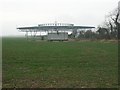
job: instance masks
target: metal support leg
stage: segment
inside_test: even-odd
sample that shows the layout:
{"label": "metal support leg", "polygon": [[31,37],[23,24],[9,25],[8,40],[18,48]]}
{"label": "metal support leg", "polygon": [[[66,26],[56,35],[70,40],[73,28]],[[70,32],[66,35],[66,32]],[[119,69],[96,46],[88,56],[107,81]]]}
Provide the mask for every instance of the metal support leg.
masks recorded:
{"label": "metal support leg", "polygon": [[37,31],[34,31],[34,39],[35,41]]}
{"label": "metal support leg", "polygon": [[28,41],[28,32],[27,30],[25,36]]}

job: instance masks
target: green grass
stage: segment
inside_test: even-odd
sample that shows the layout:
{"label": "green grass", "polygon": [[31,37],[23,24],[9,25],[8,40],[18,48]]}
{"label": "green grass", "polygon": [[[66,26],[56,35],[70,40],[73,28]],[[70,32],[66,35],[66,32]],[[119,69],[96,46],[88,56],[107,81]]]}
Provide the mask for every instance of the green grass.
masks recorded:
{"label": "green grass", "polygon": [[118,52],[117,43],[109,42],[101,42],[97,41],[89,42],[91,41],[77,42],[50,42],[30,41],[25,40],[27,39],[21,38],[3,38],[2,49],[3,49],[2,53],[3,63],[2,62],[3,70],[3,87],[19,87],[17,88],[23,87],[21,88],[28,87],[41,88],[45,87],[46,88],[50,87],[67,88],[78,88],[76,87],[83,88],[89,87],[92,88],[96,87],[98,88],[111,87],[113,88],[118,86]]}

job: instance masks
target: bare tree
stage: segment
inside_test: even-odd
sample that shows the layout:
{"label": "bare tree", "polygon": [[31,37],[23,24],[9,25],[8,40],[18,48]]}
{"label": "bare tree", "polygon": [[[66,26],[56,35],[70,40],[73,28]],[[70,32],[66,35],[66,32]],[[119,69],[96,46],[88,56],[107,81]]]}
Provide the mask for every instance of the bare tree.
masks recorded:
{"label": "bare tree", "polygon": [[[112,39],[117,39],[118,37],[118,33],[120,29],[119,26],[118,19],[119,15],[118,8],[115,8],[114,10],[109,13],[109,14],[105,16],[105,20],[102,26],[100,26],[102,27],[98,29],[101,29],[99,31],[103,32],[101,31],[102,29],[104,33],[104,30],[107,34],[106,33],[107,37],[107,38]],[[101,34],[102,34],[102,33],[101,32]]]}
{"label": "bare tree", "polygon": [[120,2],[119,0],[118,7],[118,17],[116,22],[117,26],[118,34],[118,39],[120,39]]}
{"label": "bare tree", "polygon": [[119,14],[118,12],[118,8],[115,9],[106,16],[106,20],[105,20],[107,24],[108,28],[110,31],[110,37],[113,38],[117,38],[118,36],[118,27],[117,29],[118,25],[118,22],[117,22]]}

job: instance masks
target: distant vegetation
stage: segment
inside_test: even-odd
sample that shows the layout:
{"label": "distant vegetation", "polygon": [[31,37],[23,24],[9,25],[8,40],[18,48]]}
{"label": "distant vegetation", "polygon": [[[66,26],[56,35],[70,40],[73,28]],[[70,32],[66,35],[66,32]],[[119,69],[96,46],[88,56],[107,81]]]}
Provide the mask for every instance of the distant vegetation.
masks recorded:
{"label": "distant vegetation", "polygon": [[[120,23],[118,23],[118,19],[119,13],[118,12],[118,8],[117,8],[111,12],[107,15],[106,16],[104,23],[100,25],[97,27],[97,31],[96,32],[91,30],[83,31],[85,30],[79,31],[80,32],[74,31],[72,34],[73,38],[82,39],[91,39],[93,40],[98,39],[96,40],[107,39],[107,40],[114,39],[115,40],[120,39],[119,35],[120,33],[119,34],[120,30],[119,32],[120,28]],[[80,34],[76,37],[75,37],[77,33],[78,34]]]}

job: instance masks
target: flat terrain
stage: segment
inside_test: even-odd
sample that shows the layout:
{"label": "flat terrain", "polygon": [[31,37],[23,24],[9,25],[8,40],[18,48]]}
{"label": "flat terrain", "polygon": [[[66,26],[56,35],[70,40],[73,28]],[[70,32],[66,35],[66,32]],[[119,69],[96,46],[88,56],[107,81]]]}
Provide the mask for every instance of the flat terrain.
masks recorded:
{"label": "flat terrain", "polygon": [[27,87],[40,88],[46,87],[45,88],[51,87],[66,88],[84,88],[88,87],[92,88],[96,87],[100,88],[109,87],[117,87],[118,83],[118,44],[114,42],[106,42],[94,41],[90,41],[74,42],[76,41],[68,42],[54,42],[28,41],[23,38],[3,38],[2,49],[3,49],[2,54],[3,62],[2,67],[3,65],[3,88],[14,87],[23,88]]}

